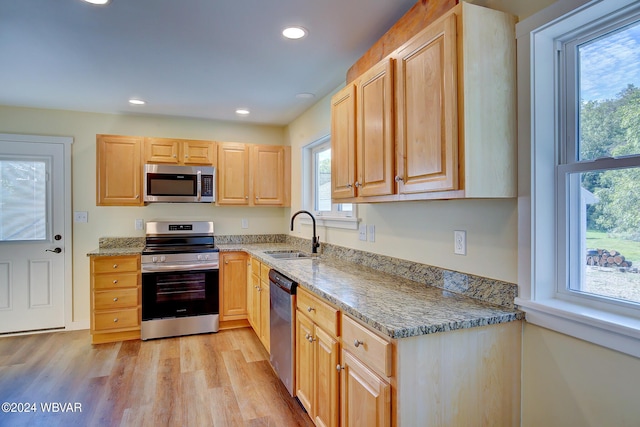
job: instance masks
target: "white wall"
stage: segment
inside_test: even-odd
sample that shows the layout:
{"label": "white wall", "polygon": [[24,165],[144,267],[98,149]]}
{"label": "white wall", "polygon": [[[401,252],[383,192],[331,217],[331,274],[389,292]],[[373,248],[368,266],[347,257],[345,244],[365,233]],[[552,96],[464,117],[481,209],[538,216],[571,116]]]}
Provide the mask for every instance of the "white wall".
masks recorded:
{"label": "white wall", "polygon": [[[134,230],[134,220],[139,217],[147,221],[157,219],[191,219],[214,220],[216,234],[252,234],[287,233],[285,208],[254,208],[218,207],[207,204],[158,204],[141,207],[96,207],[96,134],[109,134],[168,137],[283,145],[284,141],[284,127],[262,126],[177,118],[85,113],[66,111],[6,107],[0,106],[0,133],[32,134],[73,137],[72,152],[72,201],[74,211],[87,211],[89,223],[73,223],[73,319],[76,327],[89,327],[89,259],[85,254],[97,248],[99,237],[143,237],[144,231]],[[248,218],[249,229],[241,229],[240,218]]]}

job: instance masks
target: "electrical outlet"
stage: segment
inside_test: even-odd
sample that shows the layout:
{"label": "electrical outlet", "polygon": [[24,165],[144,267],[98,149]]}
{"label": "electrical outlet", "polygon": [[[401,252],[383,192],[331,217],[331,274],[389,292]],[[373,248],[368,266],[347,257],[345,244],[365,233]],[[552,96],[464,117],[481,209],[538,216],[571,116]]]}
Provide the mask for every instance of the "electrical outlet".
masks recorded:
{"label": "electrical outlet", "polygon": [[87,223],[88,221],[88,212],[86,211],[78,211],[74,212],[74,222],[79,223]]}
{"label": "electrical outlet", "polygon": [[461,255],[466,255],[466,231],[462,230],[454,230],[454,253]]}
{"label": "electrical outlet", "polygon": [[142,219],[135,219],[135,229],[138,230],[143,230],[144,228],[144,220]]}
{"label": "electrical outlet", "polygon": [[375,225],[368,225],[367,227],[368,237],[368,241],[371,242],[375,242]]}
{"label": "electrical outlet", "polygon": [[249,227],[249,222],[247,218],[242,218],[241,221],[241,228],[244,229],[248,229]]}
{"label": "electrical outlet", "polygon": [[359,227],[359,240],[362,241],[366,241],[367,239],[367,228],[365,224],[360,224]]}

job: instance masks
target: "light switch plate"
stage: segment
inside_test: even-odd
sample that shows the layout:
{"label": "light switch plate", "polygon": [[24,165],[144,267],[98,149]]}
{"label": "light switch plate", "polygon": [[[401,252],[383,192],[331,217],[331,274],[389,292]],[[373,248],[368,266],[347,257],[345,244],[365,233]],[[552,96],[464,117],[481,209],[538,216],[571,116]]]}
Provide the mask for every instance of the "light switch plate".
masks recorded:
{"label": "light switch plate", "polygon": [[136,219],[135,222],[135,229],[138,230],[143,230],[144,228],[144,220],[142,219]]}
{"label": "light switch plate", "polygon": [[75,211],[74,214],[74,222],[79,223],[87,223],[88,221],[88,212],[86,211]]}
{"label": "light switch plate", "polygon": [[241,228],[244,229],[248,229],[249,227],[249,223],[247,218],[242,218],[241,221]]}

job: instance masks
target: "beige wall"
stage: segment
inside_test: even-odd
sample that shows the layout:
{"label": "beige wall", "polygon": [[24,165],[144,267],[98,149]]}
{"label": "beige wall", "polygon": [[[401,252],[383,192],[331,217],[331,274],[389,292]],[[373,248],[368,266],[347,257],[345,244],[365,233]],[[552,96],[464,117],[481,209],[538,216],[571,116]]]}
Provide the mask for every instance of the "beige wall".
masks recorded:
{"label": "beige wall", "polygon": [[[183,138],[270,144],[284,144],[284,127],[260,126],[200,120],[160,117],[96,114],[65,111],[16,108],[0,106],[0,133],[33,134],[55,136],[70,136],[74,138],[72,146],[72,202],[74,211],[87,211],[89,223],[73,223],[73,327],[89,327],[89,259],[85,254],[97,248],[99,237],[144,236],[144,231],[134,230],[134,219],[141,218],[147,221],[157,219],[191,219],[214,220],[216,234],[249,234],[286,233],[285,208],[252,208],[218,207],[207,204],[158,204],[141,207],[96,207],[96,149],[96,133]],[[249,229],[241,229],[240,218],[248,218]]]}
{"label": "beige wall", "polygon": [[564,427],[571,426],[590,427],[613,426],[640,426],[640,407],[638,399],[638,386],[640,382],[640,360],[636,358],[613,351],[530,324],[525,324],[523,346],[522,401],[522,427]]}

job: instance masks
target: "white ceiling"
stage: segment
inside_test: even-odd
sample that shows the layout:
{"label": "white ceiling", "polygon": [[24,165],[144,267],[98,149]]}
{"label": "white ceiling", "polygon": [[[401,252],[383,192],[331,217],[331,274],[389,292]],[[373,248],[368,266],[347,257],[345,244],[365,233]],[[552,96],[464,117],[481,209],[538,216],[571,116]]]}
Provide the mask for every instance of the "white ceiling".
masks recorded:
{"label": "white ceiling", "polygon": [[[287,124],[343,82],[348,68],[414,4],[416,0],[112,0],[108,6],[94,6],[79,0],[0,0],[0,105],[63,109],[107,113],[135,113],[226,120],[243,120],[248,122],[281,125]],[[300,25],[310,32],[305,38],[295,41],[284,39],[280,31],[287,25]],[[252,111],[250,117],[240,118],[234,113],[237,107],[245,107]],[[129,106],[128,98],[138,97],[147,101],[145,106]],[[315,99],[300,99],[295,96],[300,93],[314,93]]]}

